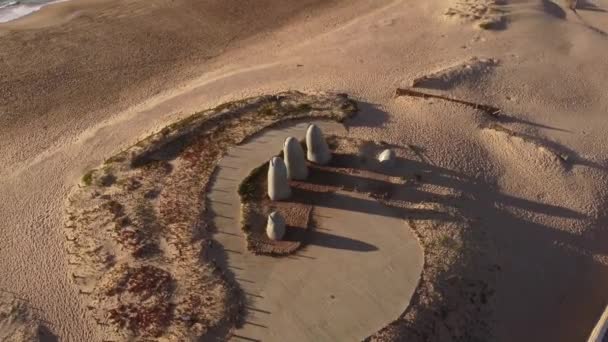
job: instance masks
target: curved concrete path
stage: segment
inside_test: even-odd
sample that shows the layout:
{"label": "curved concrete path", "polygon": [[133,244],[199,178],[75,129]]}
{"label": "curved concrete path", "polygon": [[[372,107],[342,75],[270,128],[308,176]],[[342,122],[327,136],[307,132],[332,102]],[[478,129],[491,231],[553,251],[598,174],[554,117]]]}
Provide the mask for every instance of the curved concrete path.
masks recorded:
{"label": "curved concrete path", "polygon": [[[240,227],[240,201],[237,190],[239,184],[253,168],[257,167],[279,152],[286,137],[291,136],[302,139],[308,124],[304,123],[264,132],[242,145],[232,148],[221,162],[209,195],[210,210],[218,231],[214,237],[223,247],[228,259],[218,262],[231,271],[247,297],[247,313],[244,326],[233,334],[231,341],[359,341],[372,334],[401,315],[409,302],[421,274],[423,263],[423,253],[416,237],[404,221],[393,217],[388,209],[377,202],[351,193],[338,193],[324,197],[322,206],[315,206],[314,213],[317,226],[309,246],[296,255],[282,258],[255,256],[246,250],[246,242]],[[345,129],[338,123],[318,122],[325,132],[342,133]]]}

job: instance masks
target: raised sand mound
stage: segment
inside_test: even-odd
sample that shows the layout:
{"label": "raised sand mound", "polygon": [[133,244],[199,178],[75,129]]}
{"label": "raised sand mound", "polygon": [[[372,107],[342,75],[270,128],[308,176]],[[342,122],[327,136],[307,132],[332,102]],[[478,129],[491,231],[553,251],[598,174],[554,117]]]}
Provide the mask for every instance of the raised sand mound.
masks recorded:
{"label": "raised sand mound", "polygon": [[480,58],[474,57],[466,61],[417,78],[413,80],[412,87],[428,88],[446,90],[466,82],[471,82],[475,81],[492,71],[492,69],[498,65],[498,60],[491,58]]}
{"label": "raised sand mound", "polygon": [[260,130],[284,121],[307,118],[344,119],[356,112],[355,104],[344,95],[317,94],[308,95],[297,92],[287,92],[271,96],[261,96],[227,104],[194,115],[172,125],[111,158],[98,168],[84,175],[81,184],[69,195],[65,228],[73,280],[83,294],[89,296],[89,309],[110,338],[133,338],[164,340],[185,340],[225,335],[238,318],[241,307],[238,294],[217,268],[204,257],[211,244],[207,221],[201,220],[207,208],[205,193],[209,180],[218,162],[228,149]]}
{"label": "raised sand mound", "polygon": [[471,22],[483,29],[496,30],[504,29],[507,24],[506,10],[502,7],[506,2],[506,0],[450,0],[450,5],[444,14],[446,17],[455,18],[461,21]]}

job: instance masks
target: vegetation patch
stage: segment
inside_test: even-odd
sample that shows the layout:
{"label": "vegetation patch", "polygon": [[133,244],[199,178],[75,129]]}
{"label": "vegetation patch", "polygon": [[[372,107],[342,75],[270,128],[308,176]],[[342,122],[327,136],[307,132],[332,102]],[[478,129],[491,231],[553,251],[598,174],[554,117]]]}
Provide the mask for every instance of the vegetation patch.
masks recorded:
{"label": "vegetation patch", "polygon": [[[213,232],[206,219],[207,205],[206,193],[210,179],[219,161],[230,147],[238,144],[261,130],[290,120],[315,119],[345,120],[356,112],[356,105],[344,94],[305,94],[298,92],[285,92],[276,95],[262,96],[229,103],[191,116],[167,127],[110,158],[100,167],[85,174],[79,187],[74,188],[66,203],[65,231],[72,276],[81,293],[91,299],[88,307],[99,324],[110,340],[151,340],[166,339],[184,341],[228,336],[231,327],[239,324],[243,306],[238,287],[230,281],[216,265],[209,252]],[[252,191],[244,187],[240,192],[246,195]]]}

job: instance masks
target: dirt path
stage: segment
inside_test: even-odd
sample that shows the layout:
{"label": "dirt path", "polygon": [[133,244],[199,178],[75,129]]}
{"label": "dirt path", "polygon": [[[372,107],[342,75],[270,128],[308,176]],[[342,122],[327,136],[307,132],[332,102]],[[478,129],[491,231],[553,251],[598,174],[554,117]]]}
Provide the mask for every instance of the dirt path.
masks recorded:
{"label": "dirt path", "polygon": [[[279,258],[256,256],[247,251],[244,237],[240,227],[240,201],[237,191],[238,186],[251,170],[263,163],[279,151],[285,138],[289,136],[303,137],[307,123],[263,133],[245,144],[232,149],[221,163],[209,196],[211,213],[218,232],[214,237],[222,246],[228,259],[216,261],[228,269],[245,293],[247,313],[244,326],[233,334],[233,340],[256,341],[282,341],[288,336],[290,340],[327,341],[364,339],[396,318],[404,311],[417,284],[423,266],[423,254],[416,237],[403,221],[394,217],[379,203],[351,193],[338,193],[327,196],[323,201],[323,205],[314,209],[316,228],[310,245],[293,257]],[[325,131],[343,131],[342,127],[334,123],[321,123]],[[365,202],[365,208],[356,208]]]}

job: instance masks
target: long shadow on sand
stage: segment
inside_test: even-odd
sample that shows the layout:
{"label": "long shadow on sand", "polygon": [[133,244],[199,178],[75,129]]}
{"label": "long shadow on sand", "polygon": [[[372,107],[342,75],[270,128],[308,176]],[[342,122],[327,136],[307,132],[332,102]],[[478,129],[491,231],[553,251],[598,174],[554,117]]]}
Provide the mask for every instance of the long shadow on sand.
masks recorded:
{"label": "long shadow on sand", "polygon": [[[491,246],[484,247],[495,253],[495,257],[482,262],[497,268],[495,319],[499,320],[498,328],[504,337],[505,331],[522,331],[521,336],[512,336],[537,340],[569,341],[584,340],[608,301],[608,295],[603,286],[608,279],[608,268],[594,260],[594,255],[608,256],[608,245],[603,243],[608,234],[596,220],[567,207],[515,197],[501,192],[496,186],[432,164],[425,161],[399,159],[395,167],[381,171],[387,176],[417,179],[401,185],[326,169],[313,168],[308,182],[326,186],[339,185],[346,190],[375,193],[382,193],[391,216],[417,221],[430,220],[437,222],[475,222],[471,235],[486,235]],[[319,204],[333,206],[341,209],[386,216],[386,212],[375,210],[368,200],[341,195],[341,200],[324,203],[322,194],[297,194],[292,198],[319,198]],[[377,167],[368,167],[365,161],[354,156],[336,155],[332,166],[339,167],[354,166],[359,169],[378,172]],[[585,234],[577,234],[544,224],[553,220],[569,220],[573,222],[583,222],[590,227]],[[420,209],[391,205],[394,201],[408,203],[433,202],[445,207],[456,208],[459,215],[433,210]],[[427,192],[419,189],[424,183],[454,190],[457,196],[444,196]],[[558,327],[547,329],[547,322],[561,322]]]}
{"label": "long shadow on sand", "polygon": [[584,11],[600,12],[604,13],[608,12],[608,11],[604,9],[599,7],[595,4],[591,2],[588,0],[579,0],[579,2],[577,6],[577,11],[581,10]]}
{"label": "long shadow on sand", "polygon": [[378,105],[373,104],[367,102],[357,101],[357,107],[359,111],[355,117],[350,119],[348,123],[348,127],[380,127],[388,121],[389,117],[387,113],[379,108]]}

